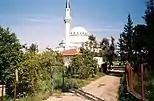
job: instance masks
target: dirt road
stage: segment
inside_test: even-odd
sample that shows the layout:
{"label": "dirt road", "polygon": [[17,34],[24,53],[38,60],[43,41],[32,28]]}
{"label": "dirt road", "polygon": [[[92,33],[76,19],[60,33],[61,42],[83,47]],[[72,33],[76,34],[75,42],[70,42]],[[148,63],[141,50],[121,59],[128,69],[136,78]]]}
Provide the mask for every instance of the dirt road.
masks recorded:
{"label": "dirt road", "polygon": [[82,88],[78,91],[74,91],[77,93],[65,93],[60,96],[57,97],[55,96],[50,97],[48,100],[45,101],[117,101],[117,98],[118,94],[117,94],[120,83],[120,79],[119,77],[111,76],[105,75],[107,76],[104,76],[99,79],[92,82],[86,86]]}

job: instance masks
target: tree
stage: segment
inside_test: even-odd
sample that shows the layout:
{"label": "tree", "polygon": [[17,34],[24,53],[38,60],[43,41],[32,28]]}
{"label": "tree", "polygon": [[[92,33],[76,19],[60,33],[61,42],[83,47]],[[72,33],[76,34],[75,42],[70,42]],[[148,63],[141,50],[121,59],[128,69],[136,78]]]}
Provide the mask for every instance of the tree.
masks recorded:
{"label": "tree", "polygon": [[120,54],[124,56],[125,54],[126,57],[126,61],[127,59],[130,63],[131,61],[132,58],[131,58],[133,55],[133,50],[132,52],[133,46],[133,30],[134,26],[133,28],[133,23],[131,19],[131,15],[129,13],[127,23],[124,28],[124,32],[120,35],[119,43],[118,44],[120,48],[121,53]]}
{"label": "tree", "polygon": [[19,42],[19,41],[14,33],[11,33],[9,30],[9,28],[5,29],[1,27],[0,28],[0,75],[1,79],[0,80],[0,84],[5,84],[7,88],[6,92],[8,93],[6,94],[10,94],[10,97],[12,93],[13,95],[13,82],[15,69],[18,69],[20,66],[20,64],[22,60],[22,52],[21,50],[22,48]]}
{"label": "tree", "polygon": [[103,38],[101,43],[99,44],[101,44],[102,52],[102,57],[105,58],[105,61],[108,61],[109,53],[109,40],[107,38]]}
{"label": "tree", "polygon": [[122,38],[122,34],[120,34],[120,38],[118,40],[118,52],[120,56],[122,62],[124,62],[126,60],[125,51],[125,45],[124,41],[125,43],[123,36]]}
{"label": "tree", "polygon": [[110,66],[114,64],[112,63],[116,54],[115,53],[115,42],[114,44],[115,39],[111,36],[111,44],[110,44],[108,39],[107,38],[103,38],[101,44],[103,53],[102,54],[103,57],[106,57],[106,62],[109,62],[109,67],[112,67]]}
{"label": "tree", "polygon": [[91,53],[92,51],[95,56],[95,53],[98,48],[98,44],[96,40],[96,36],[95,38],[92,34],[90,37],[89,35],[89,38],[87,42],[85,43],[85,47],[87,47],[87,49],[91,50]]}
{"label": "tree", "polygon": [[32,45],[28,48],[26,48],[27,50],[24,55],[23,65],[24,65],[22,69],[22,70],[26,71],[29,75],[26,75],[29,77],[29,81],[28,81],[30,84],[32,89],[31,89],[34,94],[37,90],[36,87],[37,89],[37,81],[39,76],[38,75],[38,70],[40,69],[39,66],[38,61],[40,56],[39,55],[38,53],[37,55],[38,50],[38,46],[35,44],[30,44]]}
{"label": "tree", "polygon": [[[61,54],[58,53],[51,50],[46,50],[48,51],[45,51],[41,54],[39,59],[40,73],[39,78],[40,76],[38,87],[41,89],[43,89],[43,91],[48,90],[52,92],[53,94],[54,82],[54,78],[55,74],[59,73],[62,67],[63,68],[64,68],[63,63],[62,57]],[[42,86],[42,82],[43,83],[46,82],[48,83],[44,84],[49,86],[46,86],[46,88]]]}
{"label": "tree", "polygon": [[153,35],[154,31],[154,0],[149,0],[147,3],[147,9],[146,9],[144,17],[143,17],[147,26],[147,43],[146,47],[148,52],[148,61],[151,66],[151,68],[153,68],[154,70],[153,65],[154,67],[154,57],[153,59],[154,55],[154,44],[153,46],[154,42],[154,39],[153,41],[154,37],[154,33]]}
{"label": "tree", "polygon": [[109,65],[113,65],[113,63],[112,63],[114,59],[116,54],[115,53],[115,42],[114,44],[115,39],[111,36],[111,43],[109,49],[109,58],[108,56]]}
{"label": "tree", "polygon": [[83,48],[82,48],[80,52],[82,53],[73,57],[75,58],[73,58],[71,63],[70,66],[73,70],[75,75],[78,75],[79,78],[87,78],[91,76],[93,77],[96,73],[97,69],[97,60],[94,59],[94,56],[92,52]]}
{"label": "tree", "polygon": [[77,74],[79,78],[88,78],[91,74],[92,76],[92,77],[96,74],[97,62],[98,61],[94,59],[96,51],[98,45],[96,41],[96,38],[92,35],[90,36],[88,41],[84,43],[80,49],[80,52],[81,54],[74,56],[74,58],[72,60],[70,67],[73,68],[74,74]]}
{"label": "tree", "polygon": [[38,52],[38,46],[39,45],[35,44],[32,43],[28,50],[32,52]]}
{"label": "tree", "polygon": [[147,29],[145,25],[138,25],[134,27],[133,42],[133,49],[134,57],[133,61],[139,60],[140,57],[141,59],[141,57],[145,59],[146,59],[147,55],[147,53],[146,44],[148,40],[147,39]]}
{"label": "tree", "polygon": [[20,81],[19,86],[20,84],[20,92],[18,93],[22,94],[24,92],[32,94],[38,93],[36,92],[40,91],[53,91],[53,80],[54,74],[60,72],[59,68],[62,68],[63,66],[63,62],[61,54],[60,54],[49,49],[48,50],[41,53],[37,53],[38,49],[36,44],[31,44],[31,46],[26,48],[26,52],[24,54],[23,60],[23,64],[21,69],[20,72],[24,74],[22,75],[21,76]]}

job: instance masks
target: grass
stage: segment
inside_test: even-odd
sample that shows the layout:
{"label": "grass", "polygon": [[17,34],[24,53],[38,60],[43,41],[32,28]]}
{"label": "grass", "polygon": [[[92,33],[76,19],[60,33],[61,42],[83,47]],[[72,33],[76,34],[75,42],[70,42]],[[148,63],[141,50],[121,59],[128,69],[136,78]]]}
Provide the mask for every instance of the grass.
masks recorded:
{"label": "grass", "polygon": [[[50,96],[52,95],[51,92],[46,92],[42,93],[37,93],[34,95],[30,95],[16,100],[19,101],[38,101],[47,100],[49,97]],[[59,91],[55,90],[54,93],[59,94],[61,94],[61,91]],[[8,100],[4,100],[7,101],[15,101],[12,99],[6,99]]]}
{"label": "grass", "polygon": [[[66,77],[64,78],[65,82],[65,86],[69,86],[70,83],[74,85],[78,88],[82,87],[90,83],[90,82],[95,80],[103,76],[105,74],[99,73],[98,73],[94,76],[96,77],[84,79],[72,78],[68,78]],[[18,99],[18,101],[39,101],[46,100],[50,95],[51,97],[52,93],[48,91],[43,91],[45,92],[41,92],[34,94],[36,95],[29,95],[29,96]],[[53,94],[55,95],[59,94],[58,95],[62,93],[61,89],[62,85],[62,77],[59,75],[57,75],[55,81]],[[8,99],[5,101],[13,101],[12,99]]]}
{"label": "grass", "polygon": [[32,96],[24,97],[25,98],[21,98],[17,101],[39,101],[46,100],[50,95],[51,97],[51,93],[49,92],[45,92],[43,93],[38,93]]}

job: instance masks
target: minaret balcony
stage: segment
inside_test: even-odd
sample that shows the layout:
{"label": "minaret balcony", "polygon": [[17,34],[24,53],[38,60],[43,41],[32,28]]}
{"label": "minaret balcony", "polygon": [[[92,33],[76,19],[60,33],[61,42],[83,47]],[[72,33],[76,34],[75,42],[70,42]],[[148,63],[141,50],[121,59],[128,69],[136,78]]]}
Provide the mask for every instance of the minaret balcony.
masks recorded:
{"label": "minaret balcony", "polygon": [[64,20],[65,24],[66,22],[69,23],[71,22],[71,17],[65,17]]}

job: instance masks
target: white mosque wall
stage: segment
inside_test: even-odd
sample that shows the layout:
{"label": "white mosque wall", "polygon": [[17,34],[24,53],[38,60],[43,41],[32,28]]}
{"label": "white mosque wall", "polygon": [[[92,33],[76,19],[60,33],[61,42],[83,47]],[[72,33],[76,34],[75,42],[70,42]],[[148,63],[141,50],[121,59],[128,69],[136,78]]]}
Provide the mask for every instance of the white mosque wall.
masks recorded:
{"label": "white mosque wall", "polygon": [[64,67],[65,66],[67,66],[67,68],[70,64],[72,60],[73,56],[63,56]]}
{"label": "white mosque wall", "polygon": [[69,39],[70,43],[75,43],[79,42],[80,43],[87,42],[88,41],[88,37],[90,36],[69,36]]}
{"label": "white mosque wall", "polygon": [[95,60],[96,58],[98,66],[101,67],[102,63],[104,63],[103,58],[101,57],[94,57]]}

